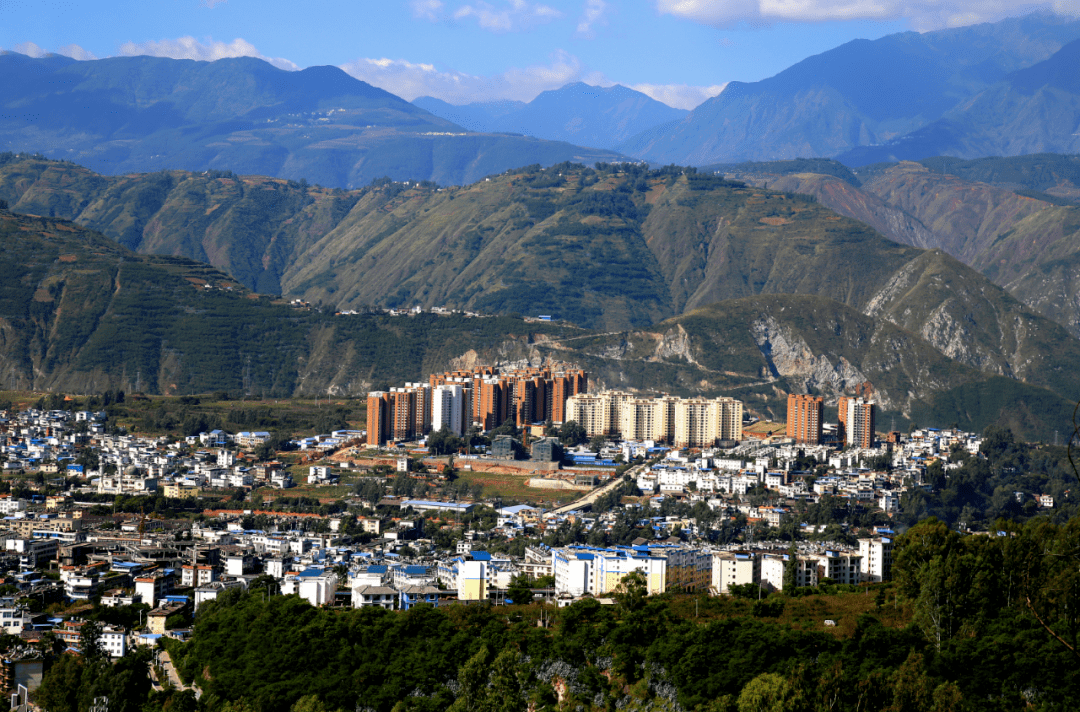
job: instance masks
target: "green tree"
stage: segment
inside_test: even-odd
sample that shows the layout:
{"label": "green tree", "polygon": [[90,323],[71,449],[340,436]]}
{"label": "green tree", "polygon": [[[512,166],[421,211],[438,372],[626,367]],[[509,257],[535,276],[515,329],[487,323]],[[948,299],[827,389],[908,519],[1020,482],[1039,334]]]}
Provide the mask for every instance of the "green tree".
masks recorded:
{"label": "green tree", "polygon": [[37,705],[49,712],[79,712],[79,696],[83,680],[83,662],[73,655],[61,655],[42,678],[41,684],[35,692],[34,697]]}
{"label": "green tree", "polygon": [[318,695],[312,694],[300,698],[291,706],[291,712],[328,712],[327,708]]}
{"label": "green tree", "polygon": [[797,587],[797,574],[799,562],[798,560],[797,549],[793,541],[787,552],[787,559],[784,564],[783,581],[783,589],[786,594],[791,595],[795,595],[795,591]]}
{"label": "green tree", "polygon": [[513,577],[507,590],[507,597],[516,604],[524,604],[531,603],[533,596],[532,589],[533,581],[523,573]]}
{"label": "green tree", "polygon": [[797,693],[792,684],[786,679],[775,673],[762,673],[754,678],[744,686],[737,700],[738,712],[789,712],[796,709]]}
{"label": "green tree", "polygon": [[558,435],[560,441],[564,447],[574,447],[587,441],[587,434],[584,427],[575,420],[568,420],[561,425]]}
{"label": "green tree", "polygon": [[95,662],[101,659],[106,655],[101,643],[102,631],[102,625],[96,621],[85,621],[80,628],[79,645],[80,651],[85,660],[89,663]]}
{"label": "green tree", "polygon": [[623,576],[613,595],[623,613],[631,613],[639,611],[645,607],[648,588],[645,574],[640,571],[635,570]]}
{"label": "green tree", "polygon": [[487,685],[489,674],[487,660],[490,654],[488,648],[485,646],[465,662],[458,671],[458,683],[459,687],[455,701],[450,708],[450,712],[472,712],[482,709],[487,700]]}

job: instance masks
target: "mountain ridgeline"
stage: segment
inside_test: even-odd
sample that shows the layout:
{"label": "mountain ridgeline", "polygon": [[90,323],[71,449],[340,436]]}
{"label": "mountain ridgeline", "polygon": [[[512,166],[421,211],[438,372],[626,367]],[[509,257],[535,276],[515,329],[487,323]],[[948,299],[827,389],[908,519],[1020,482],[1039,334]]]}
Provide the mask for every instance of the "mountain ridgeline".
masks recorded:
{"label": "mountain ridgeline", "polygon": [[81,61],[53,55],[37,59],[11,52],[0,52],[0,66],[5,90],[0,102],[0,150],[38,152],[75,161],[108,175],[166,169],[225,170],[299,180],[340,188],[367,185],[372,179],[387,176],[401,180],[428,180],[457,184],[474,181],[490,173],[530,163],[550,164],[568,160],[599,161],[619,159],[619,154],[521,136],[472,133],[383,90],[355,79],[336,67],[312,67],[296,72],[283,71],[259,59],[244,57],[207,62],[140,56]]}
{"label": "mountain ridgeline", "polygon": [[[107,178],[65,163],[10,156],[0,170],[0,196],[18,212],[53,214],[43,218],[5,212],[4,252],[26,269],[7,285],[1,377],[23,387],[88,390],[116,387],[182,394],[223,388],[258,395],[353,394],[466,362],[533,361],[549,357],[581,362],[603,386],[697,394],[737,393],[760,412],[779,414],[785,392],[819,392],[832,399],[866,379],[876,383],[883,407],[905,420],[926,415],[979,427],[995,421],[1012,425],[1021,433],[1048,435],[1080,387],[1080,344],[1055,323],[1032,312],[984,277],[945,253],[897,244],[806,197],[758,188],[689,169],[567,164],[501,174],[458,190],[389,182],[358,191],[333,191],[280,180],[177,172]],[[487,313],[550,313],[576,324],[530,324],[512,317],[364,315],[368,305],[460,307]],[[265,280],[266,265],[278,265],[283,293],[324,305],[325,310],[298,310],[247,290]],[[188,259],[224,257],[231,276]],[[116,243],[60,218],[68,214],[107,233]],[[172,256],[135,255],[125,245]],[[357,310],[357,315],[332,316],[333,310]]]}
{"label": "mountain ridgeline", "polygon": [[1001,21],[922,33],[904,32],[872,40],[856,40],[804,60],[767,79],[754,82],[730,82],[721,94],[697,106],[687,117],[646,130],[616,146],[619,151],[651,162],[701,165],[725,162],[769,161],[802,157],[835,157],[850,166],[947,154],[967,158],[1040,152],[1075,152],[1080,144],[1075,134],[1080,118],[1080,93],[1077,86],[1076,58],[1080,48],[1080,22],[1073,16],[1040,13]]}
{"label": "mountain ridgeline", "polygon": [[[933,157],[917,163],[879,164],[858,169],[854,183],[843,176],[844,166],[834,162],[816,161],[746,164],[726,167],[729,175],[763,186],[810,195],[840,214],[859,220],[898,242],[922,248],[941,249],[986,275],[1030,308],[1064,325],[1074,337],[1080,333],[1080,232],[1080,157],[1054,154],[1039,154],[1006,158],[987,158],[965,161],[949,157]],[[805,173],[790,171],[793,162],[811,169]]]}
{"label": "mountain ridgeline", "polygon": [[610,149],[632,136],[661,124],[682,118],[689,112],[668,106],[640,92],[621,86],[601,87],[575,82],[556,90],[544,91],[529,103],[508,101],[477,103],[455,106],[431,97],[419,97],[412,103],[440,117],[474,131],[485,132],[515,132],[543,139],[564,141],[580,145]]}

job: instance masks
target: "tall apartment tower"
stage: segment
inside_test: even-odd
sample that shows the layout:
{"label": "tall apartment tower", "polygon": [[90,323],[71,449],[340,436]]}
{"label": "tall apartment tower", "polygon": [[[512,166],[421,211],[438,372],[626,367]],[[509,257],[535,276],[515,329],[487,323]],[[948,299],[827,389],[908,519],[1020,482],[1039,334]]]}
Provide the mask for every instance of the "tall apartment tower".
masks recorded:
{"label": "tall apartment tower", "polygon": [[383,391],[368,392],[367,407],[367,445],[377,447],[386,443],[390,438],[390,419],[391,405],[388,393]]}
{"label": "tall apartment tower", "polygon": [[819,396],[789,394],[787,404],[787,416],[786,435],[801,444],[816,445],[820,444],[822,437],[823,405],[823,398]]}
{"label": "tall apartment tower", "polygon": [[858,540],[859,546],[859,553],[862,557],[862,576],[864,581],[877,582],[890,580],[893,555],[893,540],[891,536],[883,535],[870,538],[862,538]]}
{"label": "tall apartment tower", "polygon": [[432,391],[432,411],[431,426],[433,433],[445,428],[456,435],[463,435],[465,431],[464,388],[460,383],[449,383],[436,386]]}
{"label": "tall apartment tower", "polygon": [[844,443],[850,447],[867,448],[872,447],[875,437],[876,406],[873,402],[861,397],[840,397],[838,406],[839,431]]}
{"label": "tall apartment tower", "polygon": [[679,399],[675,404],[675,426],[674,443],[676,447],[712,447],[720,440],[742,440],[743,402],[728,398],[718,398],[712,399],[694,398],[692,399]]}

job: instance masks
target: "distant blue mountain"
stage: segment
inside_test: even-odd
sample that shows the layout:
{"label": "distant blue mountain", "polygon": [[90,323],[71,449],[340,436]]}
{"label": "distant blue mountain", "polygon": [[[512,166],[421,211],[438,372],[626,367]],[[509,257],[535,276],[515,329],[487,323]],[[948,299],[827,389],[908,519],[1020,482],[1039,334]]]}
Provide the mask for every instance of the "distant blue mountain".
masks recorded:
{"label": "distant blue mountain", "polygon": [[37,153],[77,162],[105,174],[148,172],[164,169],[221,170],[309,181],[331,187],[360,187],[381,176],[459,184],[523,165],[618,160],[619,154],[523,137],[469,133],[453,122],[438,117],[390,93],[349,76],[337,67],[322,66],[289,73],[259,59],[245,57],[206,62],[139,56],[80,61],[54,56],[36,59],[12,52],[0,53],[0,150]]}
{"label": "distant blue mountain", "polygon": [[1014,156],[1038,153],[1080,154],[1080,39],[1068,44],[1045,61],[1017,71],[946,114],[940,119],[902,137],[878,146],[859,147],[838,156],[838,160],[852,166],[899,160],[917,160],[944,155],[969,159],[991,156]]}
{"label": "distant blue mountain", "polygon": [[556,90],[545,91],[528,103],[508,101],[504,102],[476,103],[458,106],[430,97],[418,97],[413,103],[437,116],[474,131],[517,133],[543,139],[563,141],[598,148],[609,148],[633,135],[667,122],[680,119],[690,113],[685,110],[673,108],[642,93],[623,86],[599,87],[578,82],[566,85]]}
{"label": "distant blue mountain", "polygon": [[[704,102],[685,118],[643,132],[616,146],[617,150],[654,163],[692,165],[839,156],[860,147],[881,145],[932,124],[1004,80],[1012,73],[1044,61],[1080,36],[1080,20],[1043,13],[1003,21],[923,33],[905,32],[873,40],[856,40],[806,59],[765,80],[750,83],[730,82],[721,94]],[[1073,76],[1080,76],[1080,67],[1072,65]],[[937,126],[934,131],[947,131],[954,127]],[[1030,127],[1018,127],[1024,133],[1031,133]]]}

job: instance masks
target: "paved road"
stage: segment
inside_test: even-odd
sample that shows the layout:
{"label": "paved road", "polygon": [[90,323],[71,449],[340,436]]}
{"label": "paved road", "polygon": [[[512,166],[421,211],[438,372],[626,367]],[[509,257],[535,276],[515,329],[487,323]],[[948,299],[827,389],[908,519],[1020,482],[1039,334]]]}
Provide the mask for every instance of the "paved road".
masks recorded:
{"label": "paved road", "polygon": [[[600,497],[608,493],[620,485],[624,481],[622,476],[615,478],[610,482],[602,487],[592,491],[583,497],[567,505],[555,509],[550,513],[558,515],[570,513],[590,506]],[[625,473],[634,478],[646,464],[640,464],[632,467]]]}
{"label": "paved road", "polygon": [[159,652],[159,658],[161,666],[165,671],[171,683],[176,689],[183,690],[190,688],[182,683],[167,651],[163,650]]}

